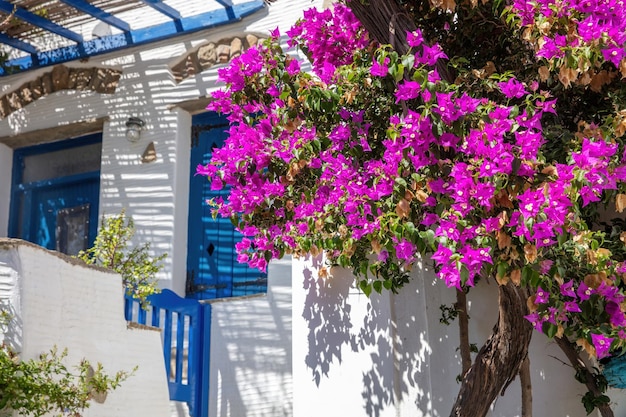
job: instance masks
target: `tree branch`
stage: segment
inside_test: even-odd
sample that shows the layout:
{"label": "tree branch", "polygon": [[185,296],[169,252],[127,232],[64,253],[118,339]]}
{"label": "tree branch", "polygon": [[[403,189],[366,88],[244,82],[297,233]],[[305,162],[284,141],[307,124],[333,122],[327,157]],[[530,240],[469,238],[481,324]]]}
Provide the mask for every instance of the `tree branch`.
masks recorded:
{"label": "tree branch", "polygon": [[[588,390],[596,397],[603,395],[596,383],[596,379],[592,372],[589,369],[587,365],[580,357],[573,343],[564,338],[559,338],[555,337],[554,339],[566,356],[576,371],[581,372],[585,382],[584,383]],[[597,407],[600,412],[602,417],[614,417],[613,411],[608,404],[599,404]]]}
{"label": "tree branch", "polygon": [[522,413],[521,417],[532,417],[532,386],[530,368],[530,361],[528,357],[523,361],[519,372],[521,388],[522,409]]}
{"label": "tree branch", "polygon": [[460,340],[460,350],[462,366],[462,371],[461,375],[465,375],[471,366],[472,364],[470,346],[468,325],[467,302],[466,292],[459,290],[456,291],[457,299],[455,306],[458,313],[459,334]]}

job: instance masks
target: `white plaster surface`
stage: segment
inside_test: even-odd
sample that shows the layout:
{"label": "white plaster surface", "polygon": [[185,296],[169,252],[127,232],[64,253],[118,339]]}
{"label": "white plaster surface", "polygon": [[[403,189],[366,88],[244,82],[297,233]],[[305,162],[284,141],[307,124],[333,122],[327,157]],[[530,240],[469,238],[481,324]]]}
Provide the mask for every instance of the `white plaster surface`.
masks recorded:
{"label": "white plaster surface", "polygon": [[71,366],[84,358],[93,363],[101,362],[108,374],[113,374],[119,370],[130,371],[137,365],[137,370],[117,390],[110,392],[103,404],[93,403],[84,413],[84,417],[168,417],[168,393],[159,330],[128,328],[123,315],[123,290],[120,275],[84,266],[48,251],[21,241],[0,239],[0,300],[9,300],[15,317],[8,334],[0,334],[0,338],[12,344],[24,359],[34,358],[56,346],[59,350],[68,349],[67,364]]}
{"label": "white plaster surface", "polygon": [[13,151],[3,144],[0,144],[0,237],[6,237],[8,234],[8,228],[9,210],[11,198],[10,199],[12,172],[12,163]]}
{"label": "white plaster surface", "polygon": [[[440,324],[440,305],[454,303],[454,291],[447,288],[426,269],[414,268],[412,281],[397,295],[375,294],[369,299],[354,289],[352,274],[344,270],[334,270],[331,278],[319,278],[315,265],[320,260],[294,260],[293,267],[293,346],[294,417],[344,417],[376,416],[437,417],[448,416],[459,388],[456,378],[461,369],[458,351],[458,328],[455,321],[450,327]],[[586,413],[580,401],[586,389],[573,378],[572,370],[559,348],[540,333],[534,332],[530,350],[534,416],[585,417]],[[482,346],[497,319],[497,285],[493,283],[474,288],[469,295],[470,332],[471,342]],[[489,417],[516,417],[521,415],[520,386],[517,378],[492,407]],[[625,416],[626,395],[624,390],[610,390],[616,416]]]}
{"label": "white plaster surface", "polygon": [[291,370],[292,363],[291,348],[292,341],[291,310],[291,260],[283,260],[271,262],[268,271],[268,291],[266,295],[211,301],[212,313],[209,412],[210,417],[287,417],[293,415],[292,379]]}

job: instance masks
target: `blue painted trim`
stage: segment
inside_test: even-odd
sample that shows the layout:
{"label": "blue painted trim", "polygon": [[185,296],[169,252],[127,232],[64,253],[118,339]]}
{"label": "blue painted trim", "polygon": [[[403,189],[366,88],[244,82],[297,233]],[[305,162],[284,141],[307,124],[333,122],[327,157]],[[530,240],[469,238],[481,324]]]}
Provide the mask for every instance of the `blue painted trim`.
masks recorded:
{"label": "blue painted trim", "polygon": [[[264,0],[253,0],[251,1],[233,6],[232,11],[225,9],[216,10],[198,15],[188,17],[175,21],[167,22],[147,28],[138,29],[122,34],[117,34],[83,42],[77,45],[37,53],[38,62],[29,56],[19,58],[7,61],[5,65],[20,68],[13,73],[76,60],[87,57],[94,56],[131,47],[138,46],[230,23],[250,15],[264,8]],[[10,75],[0,69],[0,76]],[[79,0],[71,0],[71,4],[78,1]],[[63,0],[69,4],[70,0]]]}
{"label": "blue painted trim", "polygon": [[124,301],[124,312],[125,320],[128,321],[132,321],[133,300],[133,299],[125,294]]}
{"label": "blue painted trim", "polygon": [[[15,16],[24,21],[33,25],[41,28],[78,43],[83,42],[83,38],[81,35],[63,27],[47,19],[30,12],[22,8],[15,8]],[[9,2],[4,0],[0,0],[0,11],[9,14],[14,10],[14,5]]]}
{"label": "blue painted trim", "polygon": [[37,50],[34,46],[19,39],[11,37],[3,33],[0,33],[0,43],[5,44],[17,49],[28,53],[33,55],[37,54]]}
{"label": "blue painted trim", "polygon": [[105,11],[82,0],[59,0],[62,2],[82,12],[90,15],[97,19],[105,22],[110,25],[115,27],[125,32],[130,31],[130,25],[126,22]]}
{"label": "blue painted trim", "polygon": [[209,402],[210,382],[210,362],[211,340],[212,318],[212,305],[207,303],[202,305],[203,309],[201,313],[201,331],[202,339],[201,344],[202,350],[200,354],[201,361],[199,365],[200,375],[200,388],[197,393],[198,397],[197,403],[199,407],[197,416],[202,417],[209,417]]}
{"label": "blue painted trim", "polygon": [[180,20],[182,17],[178,11],[170,6],[164,3],[160,0],[140,0],[144,3],[172,19],[176,20]]}
{"label": "blue painted trim", "polygon": [[16,190],[21,191],[26,191],[36,189],[43,189],[47,187],[53,187],[75,183],[80,183],[90,179],[99,178],[100,170],[83,173],[45,180],[22,184],[16,184]]}
{"label": "blue painted trim", "polygon": [[216,2],[223,6],[226,11],[231,19],[234,19],[235,17],[234,13],[235,13],[233,9],[232,4],[230,1],[218,0],[216,0]]}
{"label": "blue painted trim", "polygon": [[[47,186],[99,178],[100,171],[97,171],[30,183],[22,184],[23,177],[24,157],[51,152],[78,146],[88,145],[101,142],[102,140],[102,133],[95,133],[78,138],[16,149],[13,155],[12,182],[8,232],[10,237],[16,237],[19,235],[20,225],[18,221],[21,215],[22,222],[21,227],[22,232],[30,230],[30,223],[32,204],[32,190],[39,186],[45,185]],[[24,211],[20,213],[21,208],[19,204],[19,197],[21,193],[24,197]],[[98,221],[92,226],[96,231]]]}

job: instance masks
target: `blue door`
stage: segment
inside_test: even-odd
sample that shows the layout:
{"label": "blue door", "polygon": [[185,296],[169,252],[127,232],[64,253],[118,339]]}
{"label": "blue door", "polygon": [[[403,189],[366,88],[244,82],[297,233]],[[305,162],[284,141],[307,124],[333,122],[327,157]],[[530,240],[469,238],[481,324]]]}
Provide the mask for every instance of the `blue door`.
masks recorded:
{"label": "blue door", "polygon": [[242,239],[240,233],[236,232],[230,220],[219,217],[212,219],[211,208],[205,203],[209,199],[220,196],[227,200],[228,190],[215,191],[210,189],[210,184],[205,177],[194,175],[198,164],[207,164],[211,159],[213,149],[221,147],[227,135],[228,123],[224,117],[211,112],[194,116],[192,122],[190,177],[188,246],[187,277],[186,293],[188,298],[207,299],[246,295],[265,292],[267,287],[267,275],[238,262],[234,245]]}
{"label": "blue door", "polygon": [[10,236],[26,240],[52,250],[56,250],[73,256],[92,245],[97,232],[100,176],[101,133],[81,138],[62,142],[18,149],[14,153],[12,194],[9,231]]}

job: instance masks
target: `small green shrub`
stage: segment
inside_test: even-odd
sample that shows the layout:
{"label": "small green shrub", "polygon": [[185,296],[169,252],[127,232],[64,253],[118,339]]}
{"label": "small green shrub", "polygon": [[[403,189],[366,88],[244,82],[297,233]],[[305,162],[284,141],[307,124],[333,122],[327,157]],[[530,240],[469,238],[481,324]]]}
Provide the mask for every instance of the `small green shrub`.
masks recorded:
{"label": "small green shrub", "polygon": [[63,360],[67,355],[67,349],[59,353],[56,347],[49,352],[43,354],[36,360],[21,360],[15,352],[10,347],[3,343],[0,347],[0,415],[11,410],[17,411],[21,415],[27,415],[38,417],[48,413],[63,414],[77,416],[90,405],[90,400],[97,398],[102,399],[110,391],[115,389],[132,374],[123,371],[117,372],[114,376],[110,376],[105,373],[101,364],[97,364],[95,368],[85,358],[73,369],[68,369]]}
{"label": "small green shrub", "polygon": [[[63,361],[67,355],[67,348],[61,352],[55,347],[48,352],[40,355],[38,359],[21,360],[17,352],[3,341],[0,345],[0,416],[11,415],[14,410],[20,415],[38,417],[48,413],[59,415],[80,416],[82,411],[89,406],[91,400],[103,402],[109,392],[115,389],[134,372],[119,371],[113,376],[107,375],[100,362],[94,367],[90,362],[84,359],[73,368],[68,368]],[[8,303],[0,303],[0,341],[11,323],[12,317]]]}
{"label": "small green shrub", "polygon": [[133,219],[125,215],[125,210],[118,215],[111,217],[102,217],[101,226],[92,248],[79,252],[77,257],[89,264],[97,265],[115,271],[121,275],[127,293],[145,304],[147,297],[160,291],[157,285],[156,275],[162,268],[161,261],[168,255],[164,254],[157,257],[150,256],[150,247],[149,242],[138,246],[130,247],[135,231]]}

